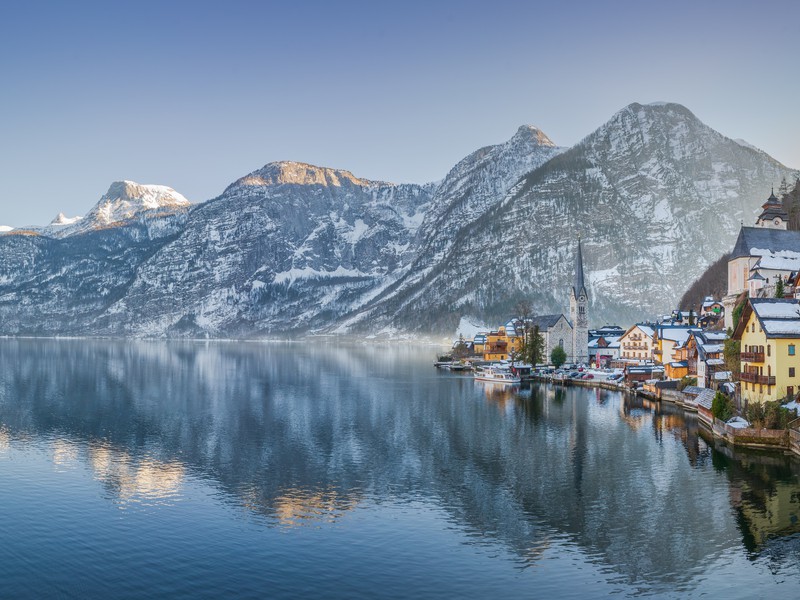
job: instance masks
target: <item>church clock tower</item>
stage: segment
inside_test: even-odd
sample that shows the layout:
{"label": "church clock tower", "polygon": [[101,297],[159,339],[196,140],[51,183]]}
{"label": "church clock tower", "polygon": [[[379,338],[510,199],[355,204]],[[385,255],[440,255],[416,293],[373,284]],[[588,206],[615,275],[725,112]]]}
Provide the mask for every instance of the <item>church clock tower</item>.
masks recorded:
{"label": "church clock tower", "polygon": [[575,275],[574,284],[570,292],[570,318],[572,322],[573,329],[572,333],[573,337],[573,363],[588,363],[588,294],[585,287],[583,267],[581,242],[579,237],[578,242],[575,267]]}

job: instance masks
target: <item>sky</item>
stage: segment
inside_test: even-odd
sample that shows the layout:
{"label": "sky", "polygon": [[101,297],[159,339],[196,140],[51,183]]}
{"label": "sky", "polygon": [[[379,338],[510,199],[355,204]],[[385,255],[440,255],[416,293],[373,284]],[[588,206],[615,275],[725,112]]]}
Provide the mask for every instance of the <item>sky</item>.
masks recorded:
{"label": "sky", "polygon": [[215,1],[49,2],[0,0],[0,225],[48,224],[60,211],[71,216],[86,214],[113,182],[124,179],[171,186],[195,203],[218,196],[232,181],[272,161],[291,160],[344,169],[366,179],[423,183],[442,179],[461,158],[481,147],[507,140],[521,124],[537,125],[559,146],[574,145],[630,102],[672,101],[686,105],[700,120],[731,138],[743,138],[790,167],[800,168],[800,55],[797,50],[800,1],[675,0],[668,2],[589,1],[461,2],[414,1],[260,2]]}

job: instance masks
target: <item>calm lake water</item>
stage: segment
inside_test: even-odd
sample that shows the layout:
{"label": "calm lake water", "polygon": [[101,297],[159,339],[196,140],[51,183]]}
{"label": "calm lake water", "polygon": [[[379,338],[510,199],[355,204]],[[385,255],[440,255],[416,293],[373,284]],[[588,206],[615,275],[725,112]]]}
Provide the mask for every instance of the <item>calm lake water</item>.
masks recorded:
{"label": "calm lake water", "polygon": [[800,465],[795,459],[713,448],[700,437],[693,416],[603,390],[533,386],[510,391],[433,369],[434,349],[347,345],[0,340],[0,596],[6,598],[215,598],[230,597],[419,598],[595,597],[610,596],[800,597]]}

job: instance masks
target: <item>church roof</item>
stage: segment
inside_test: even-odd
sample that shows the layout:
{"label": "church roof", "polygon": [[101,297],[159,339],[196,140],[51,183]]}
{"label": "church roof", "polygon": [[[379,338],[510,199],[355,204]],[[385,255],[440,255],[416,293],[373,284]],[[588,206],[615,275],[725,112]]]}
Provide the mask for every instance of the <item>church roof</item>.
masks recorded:
{"label": "church roof", "polygon": [[786,251],[795,252],[800,251],[800,231],[796,231],[755,227],[742,227],[731,255],[730,259],[753,256],[762,256]]}
{"label": "church roof", "polygon": [[543,315],[534,317],[530,319],[530,324],[533,326],[538,326],[541,331],[547,331],[552,327],[556,325],[560,318],[564,316],[563,314],[554,314],[550,315]]}
{"label": "church roof", "polygon": [[762,206],[762,212],[758,219],[765,221],[770,221],[779,216],[784,221],[788,220],[788,214],[784,209],[782,204],[774,194],[774,189],[770,196]]}

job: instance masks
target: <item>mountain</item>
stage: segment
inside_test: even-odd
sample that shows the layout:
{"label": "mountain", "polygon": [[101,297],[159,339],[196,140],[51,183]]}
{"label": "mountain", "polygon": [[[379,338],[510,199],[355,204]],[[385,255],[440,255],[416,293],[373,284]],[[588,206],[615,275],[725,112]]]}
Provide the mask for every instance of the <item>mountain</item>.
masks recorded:
{"label": "mountain", "polygon": [[791,181],[798,175],[764,153],[714,132],[680,104],[630,105],[571,149],[559,148],[537,128],[523,125],[508,142],[480,149],[459,162],[438,185],[395,184],[358,178],[350,172],[295,162],[275,162],[241,177],[214,199],[194,206],[171,188],[118,181],[82,219],[59,218],[46,227],[19,228],[0,235],[0,334],[252,337],[306,333],[398,334],[402,332],[451,333],[462,315],[494,323],[506,320],[518,299],[530,299],[540,314],[564,310],[578,235],[582,235],[592,325],[613,320],[623,324],[672,309],[691,281],[731,246],[741,221],[751,223],[770,186],[784,177]]}
{"label": "mountain", "polygon": [[673,309],[688,285],[712,262],[731,248],[741,221],[750,223],[773,182],[798,175],[762,152],[742,145],[705,126],[684,106],[668,103],[645,105],[634,103],[623,109],[584,140],[535,169],[479,219],[466,225],[452,236],[453,241],[431,269],[423,274],[412,273],[345,323],[350,331],[389,325],[403,329],[453,330],[462,314],[497,322],[509,316],[517,299],[530,298],[537,313],[564,311],[577,237],[582,236],[594,325],[613,320],[624,324]]}
{"label": "mountain", "polygon": [[[555,145],[546,134],[534,126],[522,125],[508,142],[482,148],[463,159],[451,170],[436,190],[431,206],[420,228],[414,243],[415,251],[402,272],[402,284],[404,289],[421,281],[448,255],[458,238],[458,233],[480,219],[510,192],[523,176],[567,149]],[[337,332],[347,332],[352,324],[364,318],[357,313],[354,318],[347,319],[337,325]],[[397,330],[390,321],[384,320],[380,326],[380,331],[392,333]],[[392,297],[396,292],[389,284],[381,293],[380,298]]]}
{"label": "mountain", "polygon": [[125,296],[109,308],[108,318],[116,334],[244,336],[323,327],[355,305],[362,305],[374,291],[387,283],[412,251],[411,244],[431,202],[433,186],[403,185],[359,179],[349,172],[294,162],[272,163],[237,180],[218,197],[191,211],[184,230],[141,267]]}

